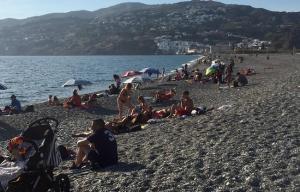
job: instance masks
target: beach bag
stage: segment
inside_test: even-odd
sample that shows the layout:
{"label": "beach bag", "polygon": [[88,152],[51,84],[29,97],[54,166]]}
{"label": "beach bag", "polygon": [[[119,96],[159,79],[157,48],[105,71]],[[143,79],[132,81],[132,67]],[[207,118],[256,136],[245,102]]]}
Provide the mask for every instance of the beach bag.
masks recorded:
{"label": "beach bag", "polygon": [[234,81],[233,83],[233,87],[238,87],[238,81]]}

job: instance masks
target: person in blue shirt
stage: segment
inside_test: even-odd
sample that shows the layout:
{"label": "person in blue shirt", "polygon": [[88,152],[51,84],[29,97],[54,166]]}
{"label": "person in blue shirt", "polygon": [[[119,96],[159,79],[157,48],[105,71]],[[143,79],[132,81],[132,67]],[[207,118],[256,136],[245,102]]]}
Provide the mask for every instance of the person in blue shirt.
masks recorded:
{"label": "person in blue shirt", "polygon": [[10,107],[11,113],[20,113],[21,111],[21,104],[19,100],[17,100],[15,95],[12,95],[11,98],[11,103]]}

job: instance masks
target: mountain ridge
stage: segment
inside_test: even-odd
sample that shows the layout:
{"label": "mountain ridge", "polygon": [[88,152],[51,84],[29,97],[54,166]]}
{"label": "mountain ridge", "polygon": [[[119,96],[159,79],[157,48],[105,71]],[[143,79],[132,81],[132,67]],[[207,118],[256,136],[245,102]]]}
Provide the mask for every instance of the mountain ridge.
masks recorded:
{"label": "mountain ridge", "polygon": [[300,12],[276,12],[244,5],[234,5],[211,1],[185,1],[172,4],[149,5],[141,3],[123,3],[111,7],[99,9],[95,11],[73,11],[65,13],[54,13],[23,19],[8,19],[0,20],[0,55],[73,55],[80,54],[84,55],[113,54],[162,54],[166,52],[160,50],[156,40],[162,37],[166,37],[169,42],[196,42],[202,45],[228,44],[228,42],[237,43],[243,37],[255,38],[274,42],[273,45],[276,49],[289,49],[294,46],[300,47],[300,38],[298,34],[300,30]]}

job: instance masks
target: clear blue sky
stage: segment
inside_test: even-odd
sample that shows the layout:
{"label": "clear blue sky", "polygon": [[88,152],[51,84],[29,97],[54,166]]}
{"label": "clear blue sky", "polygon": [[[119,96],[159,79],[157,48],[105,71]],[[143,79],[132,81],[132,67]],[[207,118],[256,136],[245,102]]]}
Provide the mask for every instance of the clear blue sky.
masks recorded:
{"label": "clear blue sky", "polygon": [[[184,0],[120,0],[0,0],[0,19],[7,18],[24,18],[32,16],[42,15],[47,13],[60,12],[66,12],[76,10],[95,10],[113,5],[124,2],[140,2],[148,4],[173,3],[182,1]],[[219,0],[220,2],[236,4],[242,4],[251,5],[255,7],[264,8],[271,10],[278,11],[300,11],[300,0]]]}

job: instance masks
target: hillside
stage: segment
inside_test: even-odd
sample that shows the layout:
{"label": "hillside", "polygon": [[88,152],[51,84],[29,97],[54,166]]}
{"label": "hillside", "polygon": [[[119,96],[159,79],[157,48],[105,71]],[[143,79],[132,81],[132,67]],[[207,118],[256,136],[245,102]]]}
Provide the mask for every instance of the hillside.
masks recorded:
{"label": "hillside", "polygon": [[150,54],[163,53],[157,46],[158,41],[162,39],[167,39],[174,42],[187,41],[196,42],[201,45],[228,44],[228,42],[236,43],[247,37],[270,41],[275,48],[280,49],[291,49],[293,46],[300,47],[300,13],[272,12],[267,10],[254,8],[249,6],[233,5],[228,5],[216,2],[192,1],[188,1],[174,4],[152,5],[147,5],[139,3],[125,3],[92,12],[86,11],[75,11],[67,13],[55,13],[42,16],[19,20],[13,19],[0,20],[0,55],[71,55],[82,54],[86,55],[93,54]]}

